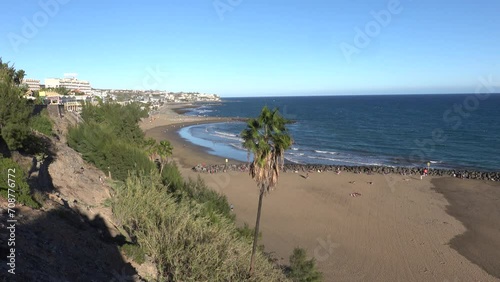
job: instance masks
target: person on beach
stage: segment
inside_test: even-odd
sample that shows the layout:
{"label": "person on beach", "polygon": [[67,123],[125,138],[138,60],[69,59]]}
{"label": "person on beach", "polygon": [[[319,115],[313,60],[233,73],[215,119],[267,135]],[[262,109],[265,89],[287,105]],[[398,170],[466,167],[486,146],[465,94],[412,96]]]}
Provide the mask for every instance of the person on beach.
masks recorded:
{"label": "person on beach", "polygon": [[422,180],[424,176],[427,176],[428,171],[425,167],[422,173],[420,179],[421,177],[421,181]]}

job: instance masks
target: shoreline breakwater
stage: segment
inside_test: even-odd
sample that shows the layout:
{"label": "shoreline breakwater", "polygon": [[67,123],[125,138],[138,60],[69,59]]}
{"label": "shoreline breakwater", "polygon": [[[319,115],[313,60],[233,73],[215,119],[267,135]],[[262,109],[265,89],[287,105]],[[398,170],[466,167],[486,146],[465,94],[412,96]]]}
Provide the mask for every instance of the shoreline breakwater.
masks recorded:
{"label": "shoreline breakwater", "polygon": [[[285,164],[282,171],[287,172],[305,173],[312,172],[334,172],[336,173],[347,172],[359,174],[382,174],[415,175],[419,176],[424,174],[425,167],[420,168],[414,167],[399,167],[377,166],[348,166],[330,165],[308,164],[292,164]],[[469,179],[495,181],[500,181],[500,172],[487,172],[463,169],[437,169],[429,168],[426,175],[433,176],[447,176],[465,179]],[[237,171],[244,172],[249,170],[249,164],[243,163],[239,164],[199,164],[192,168],[193,171],[204,173],[219,173],[229,171]]]}

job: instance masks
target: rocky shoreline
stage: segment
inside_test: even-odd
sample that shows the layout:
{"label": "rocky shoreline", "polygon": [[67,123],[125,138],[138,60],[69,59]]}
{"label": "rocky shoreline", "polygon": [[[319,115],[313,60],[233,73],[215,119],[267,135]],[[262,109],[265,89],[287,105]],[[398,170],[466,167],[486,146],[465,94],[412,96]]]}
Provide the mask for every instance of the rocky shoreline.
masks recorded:
{"label": "rocky shoreline", "polygon": [[[426,168],[406,167],[370,166],[351,166],[329,165],[309,164],[305,165],[301,164],[285,164],[283,171],[286,172],[290,171],[297,172],[334,172],[338,173],[343,172],[371,174],[385,174],[414,175],[422,176]],[[429,176],[447,176],[465,179],[470,179],[494,181],[500,181],[500,172],[486,172],[470,170],[460,169],[451,170],[430,168],[427,173]],[[223,164],[203,165],[199,164],[191,169],[197,172],[212,173],[218,173],[228,171],[248,171],[248,164],[233,164],[227,165]]]}

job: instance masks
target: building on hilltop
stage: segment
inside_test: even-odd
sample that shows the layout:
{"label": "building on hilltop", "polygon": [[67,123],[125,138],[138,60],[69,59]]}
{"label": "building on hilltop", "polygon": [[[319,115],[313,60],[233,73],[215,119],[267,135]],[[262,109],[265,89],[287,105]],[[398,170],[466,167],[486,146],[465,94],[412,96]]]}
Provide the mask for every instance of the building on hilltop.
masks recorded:
{"label": "building on hilltop", "polygon": [[33,91],[39,91],[40,89],[40,80],[34,79],[23,79],[22,83],[28,86],[28,90]]}
{"label": "building on hilltop", "polygon": [[45,79],[45,87],[48,88],[63,88],[63,87],[69,90],[77,91],[78,92],[82,92],[86,94],[91,94],[92,90],[90,83],[88,81],[80,80],[77,79],[76,76],[66,76],[66,74],[64,78],[49,78]]}

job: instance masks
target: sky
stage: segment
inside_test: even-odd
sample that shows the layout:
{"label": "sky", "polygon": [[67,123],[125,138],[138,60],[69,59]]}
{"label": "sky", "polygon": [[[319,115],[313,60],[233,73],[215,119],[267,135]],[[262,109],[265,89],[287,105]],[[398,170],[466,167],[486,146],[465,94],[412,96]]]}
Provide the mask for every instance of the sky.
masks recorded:
{"label": "sky", "polygon": [[0,2],[0,58],[26,71],[27,77],[42,80],[52,77],[62,77],[67,73],[76,73],[79,79],[89,80],[93,88],[137,89],[155,89],[171,91],[193,91],[219,94],[224,97],[242,96],[374,94],[473,93],[483,77],[500,79],[500,0],[461,1],[441,0],[336,0],[312,1],[280,0],[189,0],[139,1],[49,0],[31,1],[5,0]]}

